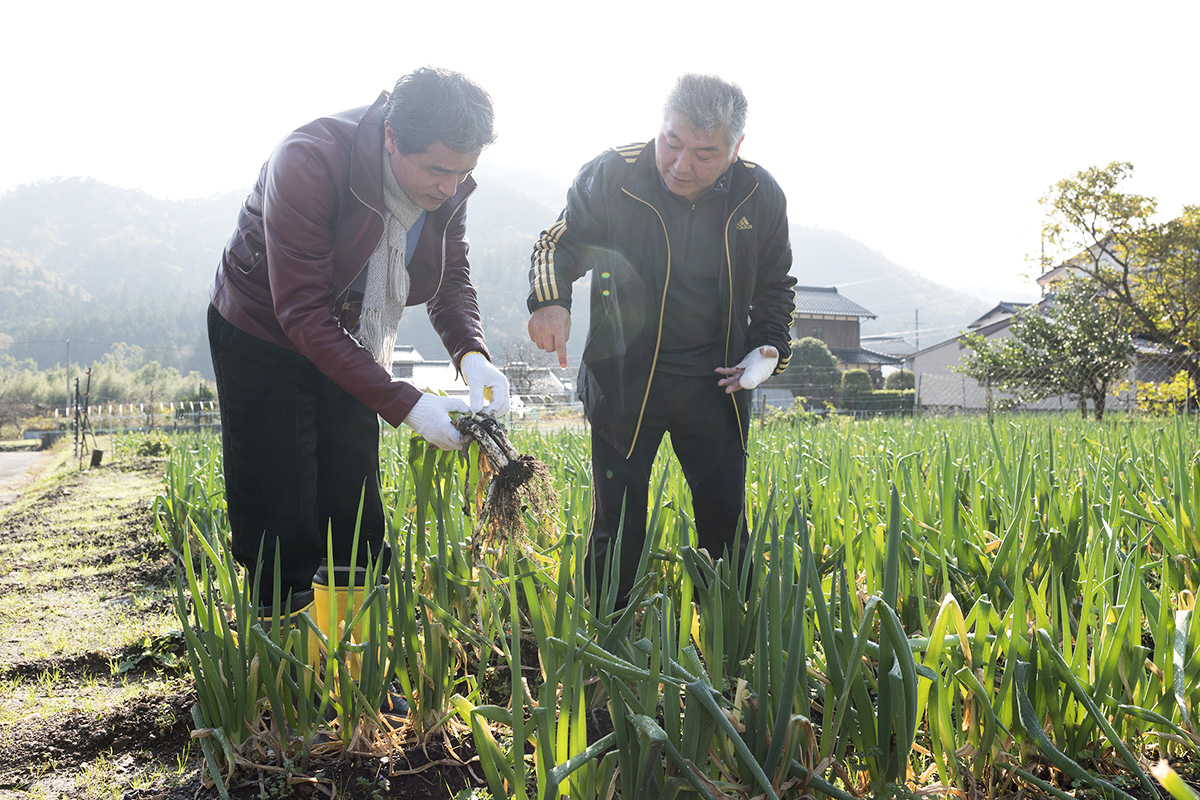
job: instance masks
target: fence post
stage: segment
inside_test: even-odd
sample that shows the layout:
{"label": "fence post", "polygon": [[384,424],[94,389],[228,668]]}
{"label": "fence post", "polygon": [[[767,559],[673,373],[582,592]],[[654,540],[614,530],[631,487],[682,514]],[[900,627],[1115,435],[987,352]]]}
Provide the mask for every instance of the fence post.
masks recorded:
{"label": "fence post", "polygon": [[1188,374],[1187,404],[1183,408],[1188,410],[1188,414],[1192,413],[1192,375]]}
{"label": "fence post", "polygon": [[1138,399],[1139,387],[1137,377],[1138,365],[1135,357],[1130,372],[1130,397],[1132,404],[1130,410],[1136,413],[1138,409]]}

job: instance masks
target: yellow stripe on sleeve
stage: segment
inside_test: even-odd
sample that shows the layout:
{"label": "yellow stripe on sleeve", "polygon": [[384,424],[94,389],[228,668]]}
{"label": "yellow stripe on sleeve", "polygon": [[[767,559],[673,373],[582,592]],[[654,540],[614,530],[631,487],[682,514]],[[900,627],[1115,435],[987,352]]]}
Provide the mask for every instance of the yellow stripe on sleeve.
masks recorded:
{"label": "yellow stripe on sleeve", "polygon": [[566,229],[565,222],[561,216],[551,227],[547,229],[535,244],[533,262],[533,282],[536,299],[541,303],[559,300],[559,294],[554,267],[554,256],[558,243]]}

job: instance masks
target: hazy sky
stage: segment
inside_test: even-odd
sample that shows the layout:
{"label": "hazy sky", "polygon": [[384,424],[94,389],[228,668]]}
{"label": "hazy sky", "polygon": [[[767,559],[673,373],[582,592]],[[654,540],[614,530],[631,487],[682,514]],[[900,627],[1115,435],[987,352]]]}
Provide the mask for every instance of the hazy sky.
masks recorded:
{"label": "hazy sky", "polygon": [[1120,160],[1135,164],[1134,190],[1158,198],[1164,214],[1200,201],[1200,108],[1195,101],[1200,75],[1200,2],[831,2],[520,2],[227,2],[6,2],[0,63],[0,191],[54,176],[85,176],[173,199],[248,189],[270,149],[287,131],[316,116],[370,103],[400,75],[426,63],[457,69],[474,76],[495,98],[500,141],[484,154],[478,173],[484,187],[489,165],[533,168],[566,182],[581,164],[605,148],[655,136],[664,97],[681,71],[715,72],[742,85],[750,101],[743,155],[772,171],[787,193],[792,224],[837,229],[924,276],[961,288],[991,287],[983,297],[1015,300],[1026,287],[1027,255],[1038,253],[1043,212],[1037,201],[1053,183],[1086,168]]}

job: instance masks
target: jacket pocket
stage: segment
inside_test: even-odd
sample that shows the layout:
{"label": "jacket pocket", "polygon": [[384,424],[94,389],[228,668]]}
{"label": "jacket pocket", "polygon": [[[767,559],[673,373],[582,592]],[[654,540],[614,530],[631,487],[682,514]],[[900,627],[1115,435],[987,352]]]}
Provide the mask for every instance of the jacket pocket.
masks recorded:
{"label": "jacket pocket", "polygon": [[254,231],[247,229],[238,229],[231,238],[226,248],[229,262],[244,274],[249,274],[266,260],[265,244],[259,240]]}
{"label": "jacket pocket", "polygon": [[619,356],[625,354],[626,344],[623,338],[620,317],[612,312],[606,305],[599,308],[592,307],[595,318],[591,320],[582,358],[584,362],[592,362]]}

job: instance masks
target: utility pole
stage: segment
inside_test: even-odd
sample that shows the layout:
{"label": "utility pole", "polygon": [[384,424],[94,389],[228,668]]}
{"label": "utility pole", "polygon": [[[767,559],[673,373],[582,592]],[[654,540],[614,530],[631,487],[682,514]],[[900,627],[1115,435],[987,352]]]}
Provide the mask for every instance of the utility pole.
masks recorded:
{"label": "utility pole", "polygon": [[914,328],[915,346],[918,351],[920,350],[919,341],[919,309],[914,309]]}
{"label": "utility pole", "polygon": [[66,387],[67,385],[66,403],[65,407],[68,413],[71,406],[71,375],[70,352],[70,341],[69,338],[66,342]]}

